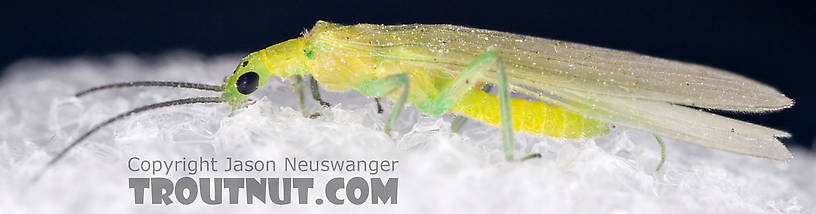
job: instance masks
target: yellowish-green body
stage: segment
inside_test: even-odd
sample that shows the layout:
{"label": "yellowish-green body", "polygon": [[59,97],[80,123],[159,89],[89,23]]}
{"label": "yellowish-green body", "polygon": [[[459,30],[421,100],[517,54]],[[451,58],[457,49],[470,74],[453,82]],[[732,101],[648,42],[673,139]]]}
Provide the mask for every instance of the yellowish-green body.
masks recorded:
{"label": "yellowish-green body", "polygon": [[[310,74],[326,89],[334,91],[359,90],[366,83],[392,75],[401,73],[408,74],[410,78],[410,94],[407,100],[425,114],[439,115],[448,112],[462,115],[497,126],[500,125],[499,103],[496,95],[487,93],[476,88],[472,89],[449,109],[436,109],[430,103],[476,56],[471,54],[439,51],[430,49],[420,44],[390,44],[385,40],[396,38],[400,40],[421,40],[410,37],[411,32],[401,31],[390,35],[386,32],[370,34],[371,29],[381,25],[363,25],[343,26],[319,21],[316,26],[302,37],[271,46],[258,52],[268,71],[277,72],[271,75],[283,77]],[[609,132],[606,123],[589,119],[578,114],[542,102],[513,98],[512,102],[513,124],[514,130],[565,138],[584,138],[604,135]],[[396,93],[392,93],[390,98],[396,99]]]}
{"label": "yellowish-green body", "polygon": [[[296,82],[303,82],[303,76],[310,74],[326,89],[338,91],[357,90],[363,95],[396,99],[396,105],[386,124],[386,134],[406,100],[422,112],[433,115],[440,115],[447,112],[462,115],[502,127],[505,151],[509,158],[512,152],[511,129],[564,138],[586,138],[606,135],[609,123],[645,131],[656,135],[732,152],[788,161],[793,156],[777,138],[791,136],[786,132],[717,115],[698,109],[712,109],[737,112],[761,112],[775,111],[791,107],[794,101],[772,87],[731,72],[706,66],[658,58],[635,53],[524,35],[444,24],[376,25],[372,24],[340,25],[320,21],[300,38],[289,40],[250,54],[241,61],[235,71],[226,81],[221,99],[235,109],[247,105],[247,97],[273,77],[295,77]],[[485,84],[498,86],[500,97],[480,91],[478,87]],[[510,90],[530,98],[506,100]],[[507,126],[500,121],[512,121],[512,126]],[[303,84],[298,84],[297,90],[303,91]]]}
{"label": "yellowish-green body", "polygon": [[[134,114],[152,109],[185,104],[225,102],[235,110],[252,103],[247,97],[274,77],[293,78],[304,116],[311,117],[304,105],[304,75],[311,74],[325,89],[337,91],[356,90],[367,96],[388,96],[396,101],[383,130],[388,134],[407,100],[423,113],[438,115],[448,112],[468,117],[501,127],[504,151],[507,160],[513,160],[513,130],[573,139],[601,136],[609,132],[607,124],[612,123],[653,133],[661,147],[661,166],[665,157],[665,148],[660,135],[716,149],[778,160],[790,160],[794,156],[777,138],[791,136],[787,132],[728,118],[690,107],[728,111],[762,113],[792,107],[793,100],[771,87],[734,73],[710,67],[646,56],[635,53],[523,35],[451,25],[382,25],[362,24],[345,26],[319,21],[314,28],[299,38],[286,41],[245,56],[221,87],[203,84],[159,81],[120,83],[92,88],[77,94],[119,87],[154,86],[188,88],[223,92],[221,97],[201,97],[176,100],[140,107],[116,116],[98,125],[73,142],[50,161],[48,166],[52,165],[86,137],[108,124]],[[497,85],[499,96],[483,92],[478,88],[485,84]],[[510,89],[532,99],[510,99]],[[317,88],[312,84],[313,98],[328,106],[320,97]]]}

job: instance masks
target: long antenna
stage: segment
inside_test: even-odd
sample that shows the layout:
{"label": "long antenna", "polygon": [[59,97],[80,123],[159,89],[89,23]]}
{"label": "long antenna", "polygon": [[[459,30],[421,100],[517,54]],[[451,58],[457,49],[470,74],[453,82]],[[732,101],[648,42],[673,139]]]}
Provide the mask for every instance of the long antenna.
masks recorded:
{"label": "long antenna", "polygon": [[70,150],[92,134],[104,127],[112,123],[126,118],[135,114],[160,108],[181,105],[203,103],[220,103],[224,101],[219,97],[195,97],[193,98],[187,98],[152,104],[136,108],[113,117],[103,122],[98,124],[75,140],[65,148],[62,150],[44,166],[42,170],[34,177],[33,181],[36,182],[42,174],[66,155]]}
{"label": "long antenna", "polygon": [[76,98],[77,97],[83,96],[89,93],[97,91],[117,88],[134,87],[163,87],[182,88],[186,88],[202,90],[209,91],[216,91],[218,92],[223,91],[223,87],[221,86],[198,83],[183,82],[173,81],[133,81],[135,82],[114,83],[91,88],[81,91],[75,94]]}

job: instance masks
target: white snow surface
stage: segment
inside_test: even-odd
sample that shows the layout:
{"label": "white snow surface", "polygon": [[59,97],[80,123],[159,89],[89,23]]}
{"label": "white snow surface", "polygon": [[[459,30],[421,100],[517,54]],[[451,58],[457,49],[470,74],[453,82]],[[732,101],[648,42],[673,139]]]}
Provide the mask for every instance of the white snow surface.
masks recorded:
{"label": "white snow surface", "polygon": [[[220,84],[225,76],[230,75],[242,56],[236,55],[206,57],[187,52],[171,52],[157,56],[114,55],[103,57],[82,57],[60,60],[28,59],[9,66],[0,84],[0,203],[3,213],[156,213],[194,212],[201,213],[242,212],[252,213],[287,212],[321,213],[331,212],[380,213],[384,211],[403,213],[524,213],[547,212],[570,213],[814,213],[816,202],[816,155],[802,148],[790,147],[796,157],[788,163],[734,154],[667,139],[667,160],[661,172],[654,171],[660,157],[659,146],[650,134],[621,127],[614,128],[609,136],[589,140],[573,141],[516,133],[516,156],[540,152],[543,158],[520,162],[505,162],[498,128],[470,120],[460,134],[449,130],[451,116],[425,116],[411,107],[407,107],[391,137],[383,132],[384,122],[392,103],[384,102],[385,114],[377,114],[374,100],[353,92],[323,92],[324,99],[334,105],[325,110],[309,98],[309,110],[323,114],[317,119],[304,118],[296,108],[297,98],[285,82],[274,80],[253,95],[257,103],[230,116],[230,108],[223,104],[201,104],[173,107],[136,115],[106,127],[69,152],[63,160],[45,172],[40,181],[32,183],[31,179],[44,164],[71,141],[96,124],[114,115],[142,105],[186,97],[220,95],[212,92],[161,88],[116,89],[76,98],[72,94],[83,89],[108,83],[141,80],[173,80]],[[128,187],[128,177],[167,177],[174,181],[182,176],[199,177],[311,177],[316,180],[307,205],[245,204],[243,194],[238,205],[225,204],[217,205],[206,205],[199,200],[192,204],[152,205],[149,196],[143,205],[134,204],[134,190]],[[134,155],[146,160],[168,160],[231,157],[237,159],[278,161],[278,171],[257,173],[202,172],[193,176],[180,172],[152,175],[148,172],[133,172],[128,169],[128,159]],[[323,197],[323,185],[333,177],[399,178],[398,204],[316,205],[313,199]],[[282,171],[285,157],[309,160],[399,160],[395,171],[371,175],[365,172],[300,172]]]}

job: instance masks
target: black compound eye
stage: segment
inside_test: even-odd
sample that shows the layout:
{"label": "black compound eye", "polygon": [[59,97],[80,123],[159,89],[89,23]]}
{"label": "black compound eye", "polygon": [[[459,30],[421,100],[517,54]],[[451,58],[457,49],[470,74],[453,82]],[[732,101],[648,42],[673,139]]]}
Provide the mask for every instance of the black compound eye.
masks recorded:
{"label": "black compound eye", "polygon": [[255,91],[258,87],[259,81],[258,83],[259,78],[258,74],[254,72],[248,72],[243,74],[237,79],[236,86],[237,90],[242,94],[247,95]]}

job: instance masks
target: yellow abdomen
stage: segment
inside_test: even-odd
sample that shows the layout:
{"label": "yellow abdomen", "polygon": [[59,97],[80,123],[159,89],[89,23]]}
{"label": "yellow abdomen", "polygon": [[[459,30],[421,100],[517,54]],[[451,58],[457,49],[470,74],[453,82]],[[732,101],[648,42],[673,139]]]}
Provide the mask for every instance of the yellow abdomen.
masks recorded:
{"label": "yellow abdomen", "polygon": [[[596,137],[605,135],[609,133],[609,129],[605,123],[587,118],[558,107],[549,105],[542,102],[513,98],[511,102],[511,109],[513,121],[513,127],[515,131],[524,131],[536,134],[541,134],[556,137],[575,139]],[[499,102],[496,95],[491,94],[475,89],[467,93],[462,100],[452,107],[451,111],[457,112],[465,115],[471,118],[482,121],[495,126],[500,126]]]}

